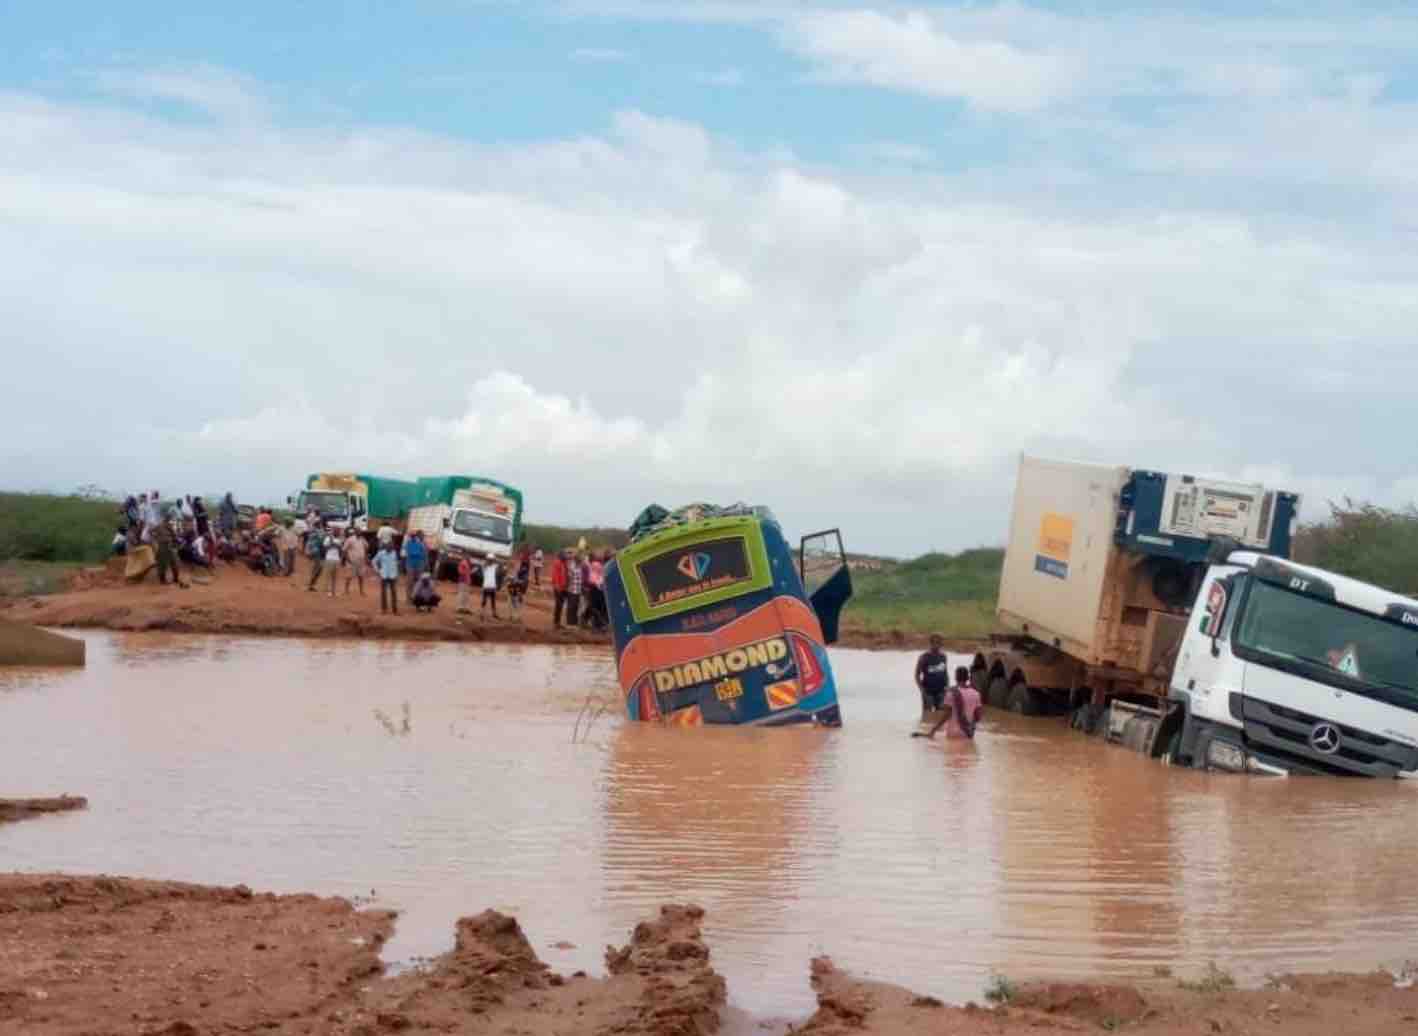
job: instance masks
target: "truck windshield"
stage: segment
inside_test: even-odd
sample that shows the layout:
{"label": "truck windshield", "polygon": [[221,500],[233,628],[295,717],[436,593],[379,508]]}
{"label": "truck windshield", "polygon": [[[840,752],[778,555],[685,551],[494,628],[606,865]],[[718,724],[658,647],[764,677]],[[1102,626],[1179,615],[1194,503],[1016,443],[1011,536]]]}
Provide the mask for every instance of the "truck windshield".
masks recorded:
{"label": "truck windshield", "polygon": [[1418,710],[1418,630],[1323,599],[1297,593],[1253,578],[1234,637],[1238,653],[1263,664],[1269,659],[1299,665],[1307,675],[1325,682],[1362,692],[1362,685],[1379,690],[1374,696],[1412,710]]}
{"label": "truck windshield", "polygon": [[348,502],[346,494],[335,492],[304,492],[301,496],[299,506],[301,513],[314,509],[322,518],[344,518],[348,516]]}
{"label": "truck windshield", "polygon": [[461,535],[471,536],[502,543],[510,543],[512,538],[511,533],[511,523],[507,518],[465,510],[458,510],[454,515],[452,522],[452,531]]}

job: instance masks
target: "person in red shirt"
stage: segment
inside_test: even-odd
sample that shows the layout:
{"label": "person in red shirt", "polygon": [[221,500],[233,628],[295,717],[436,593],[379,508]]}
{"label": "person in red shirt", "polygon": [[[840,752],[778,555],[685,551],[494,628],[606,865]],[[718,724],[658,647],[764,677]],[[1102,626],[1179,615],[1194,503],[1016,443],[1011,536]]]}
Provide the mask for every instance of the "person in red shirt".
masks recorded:
{"label": "person in red shirt", "polygon": [[565,552],[559,552],[553,561],[551,569],[551,582],[555,599],[553,621],[554,628],[561,626],[563,613],[567,606],[568,594],[569,574]]}

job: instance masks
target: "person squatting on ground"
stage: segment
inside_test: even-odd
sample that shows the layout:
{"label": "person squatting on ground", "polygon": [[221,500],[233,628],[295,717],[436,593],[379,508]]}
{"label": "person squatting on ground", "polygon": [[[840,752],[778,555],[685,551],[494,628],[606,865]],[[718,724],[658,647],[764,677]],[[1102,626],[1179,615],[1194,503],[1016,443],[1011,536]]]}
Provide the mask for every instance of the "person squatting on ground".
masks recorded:
{"label": "person squatting on ground", "polygon": [[469,604],[473,567],[469,559],[465,556],[460,559],[457,570],[458,593],[455,611],[459,614],[465,614],[470,611]]}
{"label": "person squatting on ground", "polygon": [[423,570],[415,583],[411,596],[411,601],[416,611],[422,612],[436,609],[441,600],[441,596],[437,593],[433,583],[431,574]]}
{"label": "person squatting on ground", "polygon": [[942,649],[943,641],[939,635],[932,635],[929,640],[930,648],[918,658],[915,671],[915,681],[921,696],[923,717],[927,712],[942,709],[949,678],[949,664],[947,656]]}
{"label": "person squatting on ground", "polygon": [[351,530],[344,541],[343,552],[344,558],[349,566],[345,581],[345,596],[349,595],[352,581],[357,582],[360,596],[365,596],[364,582],[368,550],[368,546],[363,536],[358,532]]}
{"label": "person squatting on ground", "polygon": [[499,567],[492,555],[487,555],[482,566],[482,593],[480,607],[480,616],[484,616],[490,602],[493,618],[498,618],[497,609],[497,595],[499,575]]}
{"label": "person squatting on ground", "polygon": [[978,690],[973,687],[969,669],[961,665],[955,669],[955,686],[951,687],[946,695],[947,714],[931,730],[928,736],[933,737],[944,725],[948,738],[973,739],[982,714],[982,704]]}
{"label": "person squatting on ground", "polygon": [[399,558],[391,543],[381,547],[373,559],[373,567],[380,581],[380,604],[381,612],[390,612],[397,614],[398,581],[399,573]]}

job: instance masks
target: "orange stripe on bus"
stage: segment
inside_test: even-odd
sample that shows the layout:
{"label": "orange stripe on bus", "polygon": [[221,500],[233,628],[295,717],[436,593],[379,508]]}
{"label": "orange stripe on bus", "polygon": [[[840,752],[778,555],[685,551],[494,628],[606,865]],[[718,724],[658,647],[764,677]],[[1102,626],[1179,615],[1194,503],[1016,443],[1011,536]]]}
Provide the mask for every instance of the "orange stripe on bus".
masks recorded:
{"label": "orange stripe on bus", "polygon": [[780,596],[735,619],[721,629],[705,633],[640,634],[626,645],[618,664],[622,688],[631,688],[643,676],[652,670],[668,668],[780,634],[786,631],[799,633],[820,644],[823,637],[819,621],[809,606],[793,597]]}

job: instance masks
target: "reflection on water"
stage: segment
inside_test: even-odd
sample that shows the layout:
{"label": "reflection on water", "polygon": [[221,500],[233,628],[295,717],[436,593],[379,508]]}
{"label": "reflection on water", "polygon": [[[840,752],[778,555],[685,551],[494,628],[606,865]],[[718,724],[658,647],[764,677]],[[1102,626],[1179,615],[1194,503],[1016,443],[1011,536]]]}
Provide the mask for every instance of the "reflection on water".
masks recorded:
{"label": "reflection on water", "polygon": [[1059,722],[989,714],[975,745],[910,740],[916,702],[909,656],[836,652],[847,725],[842,730],[668,730],[602,716],[586,743],[571,743],[572,724],[588,694],[617,694],[609,656],[595,649],[373,642],[241,640],[132,634],[91,636],[84,671],[0,671],[0,788],[6,794],[85,793],[90,810],[0,828],[0,869],[98,871],[367,896],[402,912],[390,959],[433,954],[450,945],[453,918],[491,905],[518,913],[542,955],[557,968],[599,970],[601,949],[665,900],[695,900],[708,908],[707,935],[735,1002],[758,1012],[799,1013],[812,1004],[805,973],[810,956],[829,951],[843,966],[954,999],[977,996],[987,974],[1146,977],[1158,963],[1184,971],[1213,959],[1252,979],[1279,968],[1364,967],[1416,954],[1418,784],[1246,779],[1174,771],[1068,732]]}

